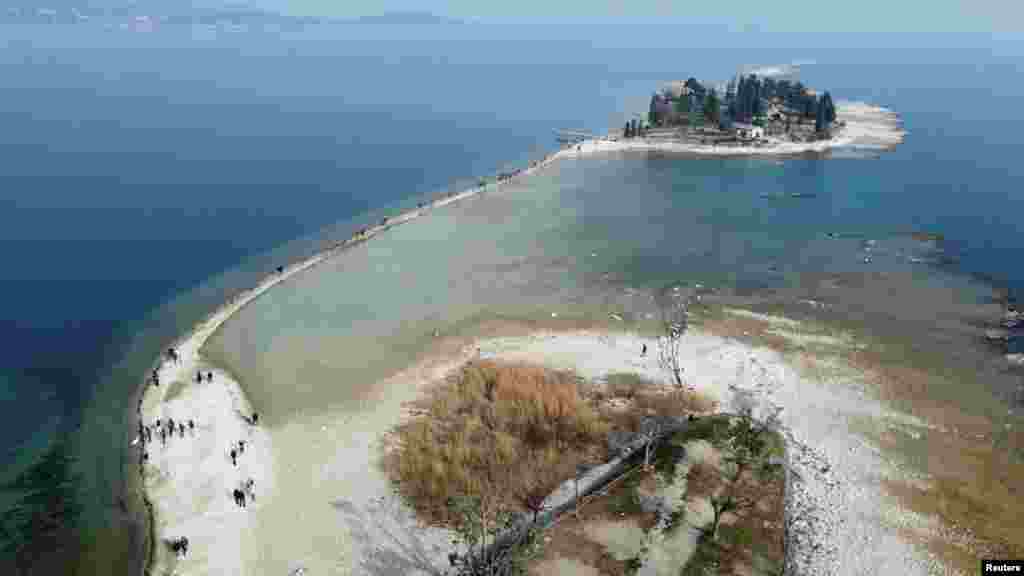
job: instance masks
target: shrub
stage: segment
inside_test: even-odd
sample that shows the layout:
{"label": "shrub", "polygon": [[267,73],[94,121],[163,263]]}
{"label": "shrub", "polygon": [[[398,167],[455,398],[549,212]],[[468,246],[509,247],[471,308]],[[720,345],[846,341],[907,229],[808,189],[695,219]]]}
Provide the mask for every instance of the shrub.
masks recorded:
{"label": "shrub", "polygon": [[653,382],[635,373],[623,372],[625,373],[614,373],[608,374],[605,378],[605,392],[608,397],[617,398],[633,399],[639,394],[645,391],[651,390],[654,386]]}
{"label": "shrub", "polygon": [[635,399],[637,412],[659,416],[681,416],[692,413],[707,413],[714,409],[716,405],[715,401],[702,394],[692,390],[683,389],[669,391],[647,392],[639,394]]}
{"label": "shrub", "polygon": [[572,372],[558,372],[528,365],[478,361],[466,366],[433,391],[419,406],[419,415],[402,425],[389,437],[383,461],[385,470],[409,502],[432,520],[450,524],[454,519],[446,504],[453,498],[491,493],[501,494],[508,504],[519,504],[551,491],[563,480],[571,477],[576,464],[591,455],[605,457],[604,440],[609,427],[580,393],[578,378]]}

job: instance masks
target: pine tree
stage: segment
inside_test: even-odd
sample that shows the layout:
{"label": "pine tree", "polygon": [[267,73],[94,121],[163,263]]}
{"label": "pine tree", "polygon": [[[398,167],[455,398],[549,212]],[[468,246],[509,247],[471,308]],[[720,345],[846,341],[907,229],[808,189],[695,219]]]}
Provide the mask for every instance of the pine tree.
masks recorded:
{"label": "pine tree", "polygon": [[761,83],[755,78],[753,89],[751,109],[751,116],[756,116],[761,114],[763,108],[761,103],[762,91]]}
{"label": "pine tree", "polygon": [[658,124],[657,103],[658,99],[656,94],[652,94],[649,109],[648,116],[648,120],[651,125],[654,126]]}
{"label": "pine tree", "polygon": [[689,114],[691,108],[690,104],[689,95],[682,95],[675,101],[675,110],[678,115],[682,118]]}
{"label": "pine tree", "polygon": [[714,125],[718,125],[720,121],[720,104],[716,92],[713,88],[705,98],[704,111],[705,117]]}
{"label": "pine tree", "polygon": [[825,120],[826,124],[830,124],[836,120],[836,114],[833,102],[829,92],[826,91],[823,96],[823,100],[822,104],[825,109]]}

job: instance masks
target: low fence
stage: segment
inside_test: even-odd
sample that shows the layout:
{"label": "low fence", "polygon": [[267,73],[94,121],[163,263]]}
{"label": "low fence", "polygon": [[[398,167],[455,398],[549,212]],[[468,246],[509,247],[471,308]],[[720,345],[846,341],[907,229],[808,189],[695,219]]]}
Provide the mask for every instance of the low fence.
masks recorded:
{"label": "low fence", "polygon": [[[497,536],[493,542],[477,554],[483,557],[494,557],[502,551],[515,544],[525,530],[532,528],[546,529],[555,524],[560,516],[575,508],[578,494],[580,501],[584,501],[591,496],[597,494],[632,470],[643,456],[647,440],[641,437],[636,437],[620,449],[617,457],[593,468],[578,479],[579,486],[576,479],[567,480],[545,499],[543,506],[545,510],[537,516],[536,520],[529,518],[522,519],[516,525]],[[677,419],[660,430],[651,441],[653,450],[668,438],[677,433],[686,431],[692,422],[688,419]]]}
{"label": "low fence", "polygon": [[[578,490],[575,478],[562,483],[543,503],[545,510],[535,518],[524,518],[513,527],[501,534],[478,554],[492,558],[518,541],[525,530],[533,528],[544,530],[556,524],[559,518],[576,507],[577,495],[581,504],[604,493],[606,489],[635,469],[641,462],[647,440],[637,436],[623,447],[616,458],[595,467],[579,478]],[[783,445],[784,476],[783,511],[783,575],[793,574],[794,565],[792,559],[791,530],[793,496],[791,488],[793,473],[790,463],[790,446],[787,438]],[[651,442],[652,451],[673,435],[685,431],[696,421],[687,419],[675,420],[660,431]]]}

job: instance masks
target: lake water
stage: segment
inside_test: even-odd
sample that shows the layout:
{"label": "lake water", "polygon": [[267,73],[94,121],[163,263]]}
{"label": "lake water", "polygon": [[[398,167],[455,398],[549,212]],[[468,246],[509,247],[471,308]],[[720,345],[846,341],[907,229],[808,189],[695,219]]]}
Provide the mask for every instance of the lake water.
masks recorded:
{"label": "lake water", "polygon": [[[536,157],[552,145],[552,128],[605,129],[644,109],[650,89],[662,80],[683,76],[722,77],[742,63],[815,59],[802,78],[842,99],[877,101],[901,113],[910,136],[904,146],[876,160],[688,160],[642,157],[569,160],[513,187],[403,226],[272,292],[226,326],[211,352],[237,371],[274,418],[286,419],[331,396],[322,383],[340,375],[358,382],[415,354],[430,327],[486,313],[539,314],[581,306],[611,307],[624,285],[647,289],[686,279],[743,290],[772,287],[796,290],[827,274],[891,273],[887,298],[849,296],[846,317],[885,318],[885,329],[914,331],[936,325],[960,337],[986,313],[987,285],[1024,287],[1019,224],[1024,209],[1013,129],[1021,121],[1020,44],[983,37],[730,36],[711,31],[671,34],[672,28],[332,26],[226,32],[182,25],[128,30],[89,24],[51,25],[3,22],[0,37],[0,128],[0,233],[6,258],[0,314],[5,350],[0,368],[4,481],[9,481],[61,438],[72,438],[74,490],[83,509],[78,531],[90,559],[105,558],[127,541],[119,505],[129,397],[159,350],[236,289],[248,286],[278,263],[312,253],[323,238],[336,238],[426,194]],[[939,269],[907,260],[934,255],[905,235],[916,230],[942,233],[949,263]],[[282,395],[277,384],[291,370],[301,371],[301,394]],[[8,508],[37,486],[25,486],[0,500]],[[862,240],[876,240],[872,264],[865,270]],[[327,364],[311,363],[327,349],[348,351]],[[810,193],[814,198],[772,200],[761,194]],[[829,230],[856,236],[833,240]]]}

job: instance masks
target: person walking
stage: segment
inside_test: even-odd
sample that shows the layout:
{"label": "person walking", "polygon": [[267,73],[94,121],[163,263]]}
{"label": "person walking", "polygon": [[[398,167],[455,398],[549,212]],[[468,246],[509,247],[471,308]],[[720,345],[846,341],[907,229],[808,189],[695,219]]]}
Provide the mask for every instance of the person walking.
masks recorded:
{"label": "person walking", "polygon": [[237,453],[235,449],[230,450],[230,456],[232,460],[233,466],[237,466]]}

